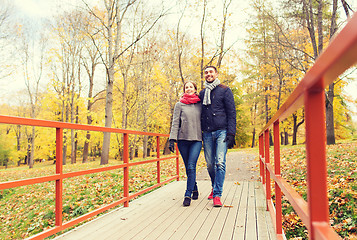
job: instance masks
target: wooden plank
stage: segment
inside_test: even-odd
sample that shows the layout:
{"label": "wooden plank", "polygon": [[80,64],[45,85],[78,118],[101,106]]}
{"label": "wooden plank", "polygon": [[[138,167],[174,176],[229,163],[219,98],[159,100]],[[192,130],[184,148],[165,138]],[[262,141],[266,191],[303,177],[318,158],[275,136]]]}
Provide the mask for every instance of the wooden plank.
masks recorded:
{"label": "wooden plank", "polygon": [[[154,232],[152,232],[149,236],[148,234],[148,239],[155,239],[159,238],[162,233],[172,224],[173,224],[173,221],[181,214],[184,209],[182,208],[174,215],[170,216],[170,221],[168,221],[163,224],[157,228],[156,228]],[[201,204],[199,206],[198,210],[201,211],[202,209],[202,207],[206,206],[207,203],[204,202],[207,201],[203,196]],[[208,188],[205,195],[208,196],[207,193]]]}
{"label": "wooden plank", "polygon": [[101,239],[111,239],[115,238],[118,239],[129,239],[133,237],[139,231],[144,228],[156,219],[164,215],[169,211],[176,211],[182,199],[178,196],[181,195],[184,188],[185,182],[181,181],[177,187],[172,191],[165,193],[161,192],[160,197],[155,201],[146,201],[142,204],[145,206],[145,211],[138,212],[138,216],[134,218],[127,224],[121,226],[120,230],[116,228],[113,228],[103,236],[101,236]]}
{"label": "wooden plank", "polygon": [[[128,208],[121,207],[95,219],[71,231],[56,238],[61,240],[68,239],[98,239],[98,235],[102,239],[107,232],[113,229],[120,231],[120,229],[124,228],[132,222],[138,221],[142,213],[153,210],[152,208],[148,210],[146,202],[149,202],[162,200],[162,195],[171,196],[175,193],[182,183],[178,182],[174,182],[164,186],[135,200],[130,203]],[[157,211],[159,211],[159,205],[158,207]],[[170,201],[164,201],[164,203]]]}
{"label": "wooden plank", "polygon": [[235,239],[240,240],[245,239],[246,218],[247,207],[248,193],[248,187],[249,183],[244,181],[243,186],[241,200],[239,206],[236,217],[234,230],[233,233],[232,239]]}
{"label": "wooden plank", "polygon": [[[152,232],[156,231],[157,227],[158,229],[166,219],[171,216],[172,212],[176,211],[178,209],[177,208],[173,208],[168,211],[167,211],[158,218],[155,219],[142,229],[135,235],[136,240],[137,239],[152,238],[148,236],[153,233]],[[192,200],[191,202],[191,206],[187,207],[187,212],[191,211],[196,214],[197,210],[193,210],[200,204],[202,204],[200,202],[204,201],[203,193],[207,191],[206,189],[209,185],[205,183],[207,182],[198,182],[199,191],[200,195],[198,200]],[[182,207],[183,209],[182,203],[183,199],[182,197],[182,193],[179,204],[177,204],[177,207]]]}
{"label": "wooden plank", "polygon": [[[173,240],[180,239],[184,239],[191,238],[191,239],[196,235],[194,234],[188,237],[186,236],[185,235],[192,225],[197,221],[199,221],[200,216],[203,212],[207,212],[212,206],[212,200],[208,200],[207,198],[211,191],[211,183],[210,181],[206,181],[207,185],[206,186],[206,191],[203,197],[202,198],[202,202],[198,205],[193,213],[181,224],[171,236],[169,239]],[[190,235],[189,232],[188,235]]]}
{"label": "wooden plank", "polygon": [[255,186],[254,182],[248,182],[248,193],[247,206],[246,225],[246,232],[245,239],[258,239],[257,236],[256,216],[255,199],[255,194],[254,196],[255,190]]}
{"label": "wooden plank", "polygon": [[266,203],[263,187],[262,184],[256,181],[255,186],[256,203],[257,219],[257,224],[258,238],[265,240],[263,239],[275,240],[277,239],[275,233],[275,231],[273,225],[272,220],[268,211],[267,212]]}
{"label": "wooden plank", "polygon": [[232,202],[233,202],[236,191],[236,185],[232,181],[228,182],[225,182],[226,187],[230,185],[231,186],[229,191],[224,191],[224,194],[228,194],[224,202],[222,202],[223,206],[212,227],[207,238],[207,239],[212,240],[220,239],[220,236],[226,223],[229,213],[234,211],[233,208]]}
{"label": "wooden plank", "polygon": [[193,239],[194,237],[197,233],[200,227],[213,207],[212,202],[212,200],[207,199],[207,198],[211,192],[212,189],[210,181],[206,181],[207,185],[207,189],[202,198],[202,202],[197,206],[195,215],[190,219],[192,221],[188,222],[188,221],[181,225],[180,233],[179,231],[174,234],[171,239]]}
{"label": "wooden plank", "polygon": [[[180,239],[193,239],[196,235],[202,225],[213,208],[212,204],[212,200],[208,200],[207,198],[211,191],[211,188],[208,189],[210,190],[206,192],[205,198],[206,202],[204,200],[198,209],[199,213],[196,218],[194,222],[186,229],[184,234],[182,238]],[[210,187],[211,185],[210,181],[206,181],[209,183]]]}
{"label": "wooden plank", "polygon": [[235,193],[233,198],[231,204],[234,208],[230,208],[230,210],[227,216],[227,218],[222,231],[221,234],[220,239],[232,239],[232,237],[234,230],[236,226],[236,222],[237,212],[239,211],[240,203],[242,195],[243,187],[243,183],[239,183],[241,184],[235,184]]}
{"label": "wooden plank", "polygon": [[122,232],[115,234],[113,234],[113,236],[117,236],[121,239],[129,239],[133,238],[139,233],[146,229],[151,228],[151,224],[153,221],[160,222],[159,226],[160,226],[164,225],[165,221],[168,221],[172,215],[176,212],[181,211],[181,201],[177,200],[171,207],[159,209],[155,211],[155,210],[151,212],[151,216],[147,217],[145,217],[146,221],[142,221],[138,223],[134,223],[134,224],[130,229],[130,230],[126,232]]}
{"label": "wooden plank", "polygon": [[[219,208],[213,207],[213,202],[211,199],[211,202],[209,206],[210,207],[212,208],[208,215],[206,216],[205,220],[201,226],[200,226],[199,230],[196,235],[194,239],[207,239],[208,236],[211,230],[215,223],[217,217],[220,213],[222,209],[223,208]],[[226,201],[227,197],[227,192],[229,192],[232,186],[232,182],[229,182],[225,184],[225,186],[223,194],[221,198],[222,203],[224,203]]]}
{"label": "wooden plank", "polygon": [[186,181],[180,181],[171,183],[156,190],[131,202],[128,208],[122,207],[100,217],[57,238],[61,240],[68,239],[164,239],[170,239],[174,240],[181,239],[244,239],[275,240],[276,238],[270,216],[265,207],[265,200],[263,189],[261,183],[255,182],[243,182],[239,185],[231,181],[226,181],[224,187],[222,198],[222,204],[230,207],[214,208],[212,200],[206,200],[211,191],[211,186],[210,181],[199,181],[198,184],[200,193],[199,200],[191,200],[191,206],[187,207],[182,206],[183,197],[186,186]]}
{"label": "wooden plank", "polygon": [[[199,215],[200,209],[202,209],[206,204],[208,200],[207,199],[207,192],[210,192],[211,188],[210,184],[205,184],[204,190],[205,194],[200,198],[199,199],[194,201],[192,199],[190,207],[184,207],[180,206],[185,209],[184,210],[179,216],[175,217],[174,222],[171,223],[165,230],[165,231],[160,234],[157,239],[160,240],[175,239],[180,239],[184,233],[187,228],[187,226],[190,226],[197,215]],[[148,236],[148,238],[152,238],[150,237]]]}

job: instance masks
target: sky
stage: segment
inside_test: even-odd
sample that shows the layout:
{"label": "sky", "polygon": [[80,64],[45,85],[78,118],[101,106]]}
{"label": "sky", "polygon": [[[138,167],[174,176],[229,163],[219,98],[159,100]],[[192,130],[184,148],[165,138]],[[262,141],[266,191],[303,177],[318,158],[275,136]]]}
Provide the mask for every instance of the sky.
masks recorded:
{"label": "sky", "polygon": [[[58,13],[63,7],[59,9],[59,5],[64,6],[68,9],[72,8],[76,3],[80,2],[80,0],[13,0],[14,5],[16,14],[28,20],[28,22],[35,25],[46,19],[50,19]],[[241,0],[233,0],[234,8],[236,8],[240,11],[234,11],[232,16],[235,20],[235,22],[242,23],[247,20],[247,10],[249,1]],[[2,94],[12,88],[17,89],[22,83],[25,89],[23,77],[19,76],[18,75],[18,79],[6,83],[6,88],[0,86],[0,94]],[[357,80],[351,81],[345,89],[345,92],[353,98],[356,99],[357,93]],[[238,39],[243,39],[244,35],[243,26],[240,26],[241,29],[230,34],[232,41],[236,41]],[[351,106],[355,113],[353,117],[357,122],[357,108],[356,104]],[[355,0],[349,1],[353,6]],[[95,2],[99,0],[91,0],[88,2]],[[0,2],[5,1],[12,1],[10,0],[0,0]],[[3,84],[0,85],[4,86]]]}
{"label": "sky", "polygon": [[58,1],[48,0],[14,0],[14,3],[16,7],[16,9],[20,11],[20,15],[24,15],[29,17],[30,18],[50,17],[53,13],[53,9],[55,9],[55,7]]}

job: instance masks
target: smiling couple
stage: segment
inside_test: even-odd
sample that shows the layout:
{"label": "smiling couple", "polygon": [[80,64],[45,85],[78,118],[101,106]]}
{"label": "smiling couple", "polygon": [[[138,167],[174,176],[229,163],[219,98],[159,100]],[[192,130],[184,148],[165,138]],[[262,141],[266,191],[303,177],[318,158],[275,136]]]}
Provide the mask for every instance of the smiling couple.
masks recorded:
{"label": "smiling couple", "polygon": [[191,200],[197,200],[199,195],[196,179],[196,168],[197,162],[202,146],[203,141],[204,154],[208,171],[212,185],[212,190],[207,199],[213,200],[213,207],[222,207],[221,199],[226,169],[226,157],[227,149],[233,148],[235,144],[236,120],[236,113],[233,93],[229,87],[220,83],[216,67],[212,66],[207,66],[204,70],[205,84],[205,88],[197,95],[197,85],[193,82],[189,81],[185,82],[183,87],[184,93],[179,102],[175,105],[169,140],[169,150],[175,152],[175,142],[177,142],[178,148],[184,162],[187,178],[187,184],[183,204],[185,207],[190,206]]}

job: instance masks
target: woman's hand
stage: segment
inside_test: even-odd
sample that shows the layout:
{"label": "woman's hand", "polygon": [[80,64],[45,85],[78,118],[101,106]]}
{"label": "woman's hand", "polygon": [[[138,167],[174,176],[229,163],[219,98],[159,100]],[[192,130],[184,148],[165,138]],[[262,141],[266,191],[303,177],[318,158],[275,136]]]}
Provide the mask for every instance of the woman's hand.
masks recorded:
{"label": "woman's hand", "polygon": [[169,141],[169,149],[173,154],[175,151],[175,141],[171,139]]}

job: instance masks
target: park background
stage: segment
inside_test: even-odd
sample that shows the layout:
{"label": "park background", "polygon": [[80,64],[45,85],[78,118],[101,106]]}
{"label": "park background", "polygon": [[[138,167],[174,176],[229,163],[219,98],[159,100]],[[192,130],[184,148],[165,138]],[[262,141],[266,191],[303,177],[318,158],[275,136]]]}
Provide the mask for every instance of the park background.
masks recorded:
{"label": "park background", "polygon": [[[173,107],[182,94],[183,81],[195,81],[200,89],[204,88],[202,70],[207,65],[214,65],[218,67],[221,82],[231,87],[235,97],[237,116],[236,148],[257,148],[257,135],[262,127],[281,106],[336,33],[344,26],[356,8],[354,1],[310,1],[298,0],[254,1],[211,0],[191,1],[144,1],[140,0],[122,1],[79,1],[1,0],[0,13],[0,96],[0,114],[49,120],[169,134]],[[55,133],[49,129],[10,125],[0,125],[0,164],[3,169],[21,169],[53,164],[55,156]],[[355,68],[347,72],[326,89],[327,137],[330,146],[341,146],[341,154],[348,154],[348,159],[355,164],[357,86]],[[63,165],[93,162],[103,165],[119,163],[122,158],[122,135],[69,130],[64,132]],[[304,110],[300,109],[281,124],[281,143],[285,146],[297,146],[304,143]],[[134,136],[130,139],[130,160],[150,157],[155,150],[155,138]],[[346,217],[346,228],[353,226],[348,234],[356,233],[356,210],[352,208],[352,213]],[[163,152],[168,154],[166,141],[161,141]],[[26,229],[28,234],[37,229],[35,225]],[[356,190],[352,185],[352,198],[355,202]],[[68,212],[72,214],[76,208],[69,207]]]}

